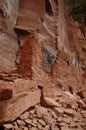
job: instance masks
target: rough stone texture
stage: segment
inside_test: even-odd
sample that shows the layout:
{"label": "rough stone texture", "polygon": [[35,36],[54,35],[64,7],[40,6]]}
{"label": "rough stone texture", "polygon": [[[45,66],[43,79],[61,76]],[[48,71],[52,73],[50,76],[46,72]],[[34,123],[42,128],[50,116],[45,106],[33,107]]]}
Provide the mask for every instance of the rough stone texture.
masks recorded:
{"label": "rough stone texture", "polygon": [[0,81],[0,101],[6,100],[12,98],[13,94],[13,90],[14,84],[12,82],[8,82]]}
{"label": "rough stone texture", "polygon": [[21,120],[27,119],[29,116],[29,112],[25,112],[27,113],[22,114],[20,117]]}
{"label": "rough stone texture", "polygon": [[59,107],[55,107],[57,108],[54,108],[54,110],[57,115],[58,116],[62,116],[64,112],[63,108]]}
{"label": "rough stone texture", "polygon": [[9,0],[10,1],[6,0],[2,0],[4,1],[0,0],[0,9],[2,12],[4,17],[7,18],[9,19],[7,20],[11,20],[10,21],[14,26],[16,23],[16,21],[18,14],[19,0],[11,0],[13,1]]}
{"label": "rough stone texture", "polygon": [[20,6],[18,20],[15,28],[17,29],[21,29],[27,31],[27,32],[34,31],[37,29],[39,29],[42,21],[43,21],[44,17],[44,4],[45,4],[44,0],[36,1],[38,0],[31,1],[33,0],[29,0],[29,4],[28,5],[28,0],[23,1],[23,0],[20,1]]}
{"label": "rough stone texture", "polygon": [[84,118],[86,118],[86,111],[82,110],[81,112]]}
{"label": "rough stone texture", "polygon": [[[32,130],[85,130],[86,126],[86,117],[83,117],[82,113],[85,113],[83,112],[85,111],[81,112],[83,111],[80,112],[80,109],[74,110],[75,116],[69,117],[71,116],[67,114],[71,112],[70,111],[64,114],[60,117],[57,115],[56,114],[56,118],[53,117],[51,113],[52,112],[54,112],[52,108],[46,108],[42,107],[39,103],[39,105],[37,105],[33,108],[30,109],[25,112],[17,119],[11,123],[5,124],[2,126],[6,129],[5,130],[15,129],[13,130],[29,130],[27,129]],[[29,119],[31,118],[29,117],[26,119],[21,119],[20,120],[21,116],[28,114],[26,113],[31,113],[31,111],[37,111],[37,109],[41,110],[42,116],[39,117],[39,116],[38,112],[37,112],[33,114],[33,118]],[[46,114],[44,113],[47,112]],[[77,112],[78,110],[79,112]]]}
{"label": "rough stone texture", "polygon": [[46,108],[40,107],[37,106],[36,109],[36,113],[39,118],[44,117],[42,116],[47,116],[48,114],[48,112]]}
{"label": "rough stone texture", "polygon": [[25,126],[25,122],[21,120],[18,119],[17,122],[17,124],[21,126]]}
{"label": "rough stone texture", "polygon": [[78,103],[79,107],[82,108],[86,108],[86,104],[81,100],[79,100]]}
{"label": "rough stone texture", "polygon": [[72,117],[74,117],[74,111],[71,109],[67,109],[66,108],[65,113]]}
{"label": "rough stone texture", "polygon": [[[15,118],[20,117],[20,120],[25,122],[24,126],[23,126],[16,122],[14,125],[15,129],[29,129],[34,130],[39,129],[49,130],[56,129],[65,129],[69,128],[70,123],[72,120],[70,116],[75,119],[82,123],[81,127],[85,128],[84,122],[78,119],[86,120],[82,116],[79,107],[85,107],[86,103],[86,69],[85,70],[86,62],[86,48],[85,46],[86,38],[83,40],[78,34],[78,29],[75,22],[66,14],[68,14],[64,7],[63,0],[46,0],[46,3],[42,0],[38,1],[39,0],[30,0],[20,1],[20,7],[17,0],[10,1],[4,0],[0,2],[0,81],[4,80],[3,83],[3,87],[0,86],[0,123],[11,121],[15,120]],[[30,112],[28,116],[24,115],[20,116],[25,110],[34,105],[38,103],[44,105],[40,107],[40,105],[35,107],[35,112]],[[52,111],[56,114],[51,114],[48,109],[48,107],[52,106]],[[12,93],[5,94],[3,99],[3,92],[7,93],[9,89]],[[59,117],[65,117],[65,121],[57,119]],[[43,120],[46,125],[44,129],[43,126]],[[16,32],[17,33],[13,32],[15,27]],[[68,107],[68,111],[64,112]],[[18,12],[18,5],[19,7],[19,15]],[[76,112],[73,115],[72,111]],[[42,119],[41,122],[37,119]],[[46,108],[42,107],[46,105]],[[71,106],[71,112],[69,110]],[[17,23],[15,22],[17,18]],[[10,86],[12,82],[12,86]],[[43,104],[43,100],[45,104]]]}
{"label": "rough stone texture", "polygon": [[48,97],[44,97],[45,105],[46,105],[50,107],[61,107],[61,104],[57,103],[54,99]]}
{"label": "rough stone texture", "polygon": [[0,71],[11,71],[15,69],[16,69],[15,58],[16,60],[16,54],[18,49],[18,45],[17,36],[14,31],[13,28],[15,26],[18,14],[18,9],[19,3],[18,5],[18,0],[9,1],[7,0],[0,0]]}
{"label": "rough stone texture", "polygon": [[[3,122],[11,121],[18,117],[21,113],[24,113],[22,112],[28,109],[28,108],[35,105],[35,104],[40,102],[40,97],[41,95],[40,90],[35,90],[33,91],[29,91],[31,92],[25,91],[27,92],[22,93],[19,95],[14,96],[14,97],[9,100],[6,101],[6,99],[4,102],[0,102],[0,109],[1,107],[0,116],[0,120],[1,124]],[[33,97],[35,97],[35,100],[33,100]],[[29,98],[29,102],[28,100]]]}
{"label": "rough stone texture", "polygon": [[4,125],[4,128],[7,129],[12,129],[13,127],[13,125],[11,124],[8,124]]}
{"label": "rough stone texture", "polygon": [[[58,34],[59,32],[58,41],[58,48],[59,50],[63,50],[68,53],[69,51],[70,53],[70,46],[67,32],[67,25],[65,17],[64,13],[65,15],[65,13],[63,0],[58,0],[59,8],[58,10],[60,15],[59,14],[58,23]],[[62,8],[63,8],[63,9],[62,10]]]}
{"label": "rough stone texture", "polygon": [[62,96],[59,97],[59,102],[65,103],[67,105],[71,107],[77,103],[79,100],[81,98],[76,95],[74,95],[67,91],[63,91]]}

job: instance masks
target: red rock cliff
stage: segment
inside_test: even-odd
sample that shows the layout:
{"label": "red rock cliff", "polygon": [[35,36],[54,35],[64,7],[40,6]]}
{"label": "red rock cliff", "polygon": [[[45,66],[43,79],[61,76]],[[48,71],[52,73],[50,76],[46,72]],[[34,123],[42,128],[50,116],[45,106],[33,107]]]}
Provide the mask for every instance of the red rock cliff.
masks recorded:
{"label": "red rock cliff", "polygon": [[[23,0],[18,1],[18,0],[12,2],[5,0],[0,2],[0,46],[1,44],[0,51],[0,92],[2,96],[0,96],[0,109],[1,107],[0,116],[0,123],[14,120],[16,118],[23,112],[31,106],[35,105],[35,104],[40,102],[41,92],[42,90],[43,97],[50,97],[54,98],[57,94],[58,90],[61,89],[64,91],[72,91],[72,94],[76,94],[82,91],[83,98],[86,99],[86,93],[85,68],[86,68],[85,55],[86,45],[85,47],[86,38],[82,39],[82,33],[77,26],[79,26],[79,24],[73,21],[73,19],[69,17],[65,9],[64,5],[63,0],[39,0],[41,1],[35,0],[27,0],[23,1]],[[8,95],[3,97],[3,93],[8,91]],[[21,104],[24,103],[24,106]]]}

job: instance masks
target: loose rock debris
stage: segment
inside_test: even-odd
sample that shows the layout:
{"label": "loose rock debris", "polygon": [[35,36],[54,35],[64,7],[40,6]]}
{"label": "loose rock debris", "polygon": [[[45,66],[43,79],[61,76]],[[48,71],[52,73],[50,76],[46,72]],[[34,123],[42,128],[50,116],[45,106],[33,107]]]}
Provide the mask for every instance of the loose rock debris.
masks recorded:
{"label": "loose rock debris", "polygon": [[51,107],[53,108],[44,107],[39,104],[38,104],[24,112],[23,114],[14,121],[10,123],[4,124],[1,126],[0,125],[0,129],[5,130],[86,130],[86,110],[77,107],[76,109],[65,107],[59,106]]}

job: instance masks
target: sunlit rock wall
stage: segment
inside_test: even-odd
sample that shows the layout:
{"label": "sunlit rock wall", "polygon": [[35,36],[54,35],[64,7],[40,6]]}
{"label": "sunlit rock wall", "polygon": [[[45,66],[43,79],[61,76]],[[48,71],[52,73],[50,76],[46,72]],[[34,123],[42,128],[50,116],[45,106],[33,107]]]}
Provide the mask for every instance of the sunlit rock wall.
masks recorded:
{"label": "sunlit rock wall", "polygon": [[16,68],[15,61],[16,57],[16,53],[18,49],[17,35],[16,34],[14,31],[13,27],[15,26],[18,14],[19,1],[17,0],[0,0],[0,71],[10,71]]}

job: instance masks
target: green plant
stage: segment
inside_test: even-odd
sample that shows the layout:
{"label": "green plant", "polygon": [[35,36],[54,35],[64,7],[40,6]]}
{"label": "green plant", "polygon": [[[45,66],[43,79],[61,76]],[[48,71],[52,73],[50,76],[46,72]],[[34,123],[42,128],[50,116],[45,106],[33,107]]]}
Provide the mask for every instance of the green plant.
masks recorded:
{"label": "green plant", "polygon": [[65,0],[65,4],[66,4],[69,10],[70,15],[77,21],[80,23],[85,25],[86,27],[86,0]]}

